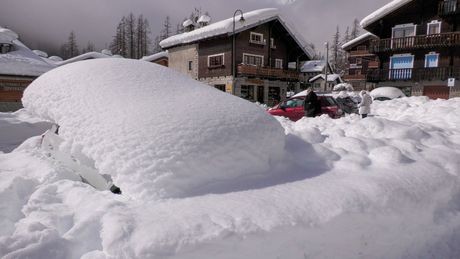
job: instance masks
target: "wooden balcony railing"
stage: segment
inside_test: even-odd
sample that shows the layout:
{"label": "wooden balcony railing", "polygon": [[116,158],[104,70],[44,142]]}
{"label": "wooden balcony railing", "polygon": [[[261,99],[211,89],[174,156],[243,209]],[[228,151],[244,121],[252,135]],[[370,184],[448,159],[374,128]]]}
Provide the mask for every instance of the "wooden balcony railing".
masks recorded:
{"label": "wooden balcony railing", "polygon": [[374,55],[370,53],[369,50],[356,50],[354,51],[350,51],[349,54],[350,57],[355,56],[361,56]]}
{"label": "wooden balcony railing", "polygon": [[368,68],[372,69],[379,68],[379,64],[381,64],[377,61],[370,61],[368,64]]}
{"label": "wooden balcony railing", "polygon": [[438,12],[439,15],[442,16],[446,16],[458,14],[460,13],[460,10],[459,1],[455,0],[449,0],[445,1],[441,1],[439,5]]}
{"label": "wooden balcony railing", "polygon": [[392,81],[412,81],[437,80],[442,80],[444,81],[451,77],[456,78],[460,78],[460,67],[439,67],[437,68],[431,68],[397,69],[372,69],[368,71],[367,76],[367,81],[371,82]]}
{"label": "wooden balcony railing", "polygon": [[460,32],[453,32],[449,33],[445,33],[429,35],[421,35],[408,37],[398,38],[391,38],[387,39],[375,40],[371,41],[370,48],[370,52],[375,53],[398,50],[404,50],[425,48],[444,47],[456,46],[460,46]]}
{"label": "wooden balcony railing", "polygon": [[23,92],[21,91],[5,91],[0,89],[0,102],[17,102],[21,101],[23,94]]}
{"label": "wooden balcony railing", "polygon": [[250,76],[264,78],[289,79],[287,80],[298,80],[300,75],[299,72],[290,70],[277,69],[273,68],[259,67],[257,66],[240,64],[237,68],[238,75],[246,76]]}
{"label": "wooden balcony railing", "polygon": [[349,81],[353,81],[364,80],[362,81],[366,80],[366,75],[344,75],[343,78],[344,80]]}

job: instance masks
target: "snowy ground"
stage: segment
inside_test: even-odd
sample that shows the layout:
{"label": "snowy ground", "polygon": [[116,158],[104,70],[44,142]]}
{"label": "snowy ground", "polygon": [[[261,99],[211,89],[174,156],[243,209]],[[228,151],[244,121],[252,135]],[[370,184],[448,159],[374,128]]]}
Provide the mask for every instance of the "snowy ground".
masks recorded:
{"label": "snowy ground", "polygon": [[[231,192],[184,198],[144,201],[97,191],[80,181],[70,172],[47,158],[39,148],[39,137],[27,139],[33,133],[43,132],[43,124],[33,124],[24,112],[0,115],[1,140],[0,147],[5,153],[0,155],[0,254],[6,258],[460,258],[460,158],[460,99],[430,101],[422,97],[413,97],[384,102],[374,102],[373,117],[362,120],[355,116],[334,120],[327,117],[300,120],[296,123],[283,119],[278,119],[286,133],[285,159],[271,170],[283,170],[278,178]],[[7,153],[21,140],[27,140],[13,152]],[[13,135],[14,142],[4,141]]]}
{"label": "snowy ground", "polygon": [[[100,59],[79,62],[54,69],[35,80],[24,93],[24,108],[21,112],[0,114],[0,256],[7,258],[460,258],[460,252],[460,99],[431,101],[423,97],[404,98],[385,102],[374,102],[372,116],[363,120],[356,115],[334,120],[327,116],[303,119],[295,123],[283,118],[275,118],[256,105],[202,84],[169,69],[146,62],[120,59]],[[52,153],[40,147],[41,135],[50,125],[49,121],[60,124],[59,135],[64,141],[53,149],[74,155],[74,161],[110,176],[123,193],[119,195],[97,190],[82,181],[69,165],[53,158]]]}

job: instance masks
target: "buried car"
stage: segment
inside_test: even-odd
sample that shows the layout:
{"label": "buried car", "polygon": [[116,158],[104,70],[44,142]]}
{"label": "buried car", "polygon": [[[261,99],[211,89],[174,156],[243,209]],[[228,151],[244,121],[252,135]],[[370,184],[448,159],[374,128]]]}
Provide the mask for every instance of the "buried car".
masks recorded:
{"label": "buried car", "polygon": [[[268,111],[271,115],[278,116],[286,117],[293,121],[297,121],[301,119],[304,115],[304,102],[305,96],[297,95],[289,99],[280,103],[272,108]],[[317,94],[321,107],[321,114],[326,114],[333,118],[338,118],[342,116],[343,112],[339,105],[331,95],[325,94]]]}
{"label": "buried car", "polygon": [[406,97],[406,96],[399,88],[393,87],[378,87],[370,92],[370,96],[375,100],[381,101],[390,100],[398,98]]}

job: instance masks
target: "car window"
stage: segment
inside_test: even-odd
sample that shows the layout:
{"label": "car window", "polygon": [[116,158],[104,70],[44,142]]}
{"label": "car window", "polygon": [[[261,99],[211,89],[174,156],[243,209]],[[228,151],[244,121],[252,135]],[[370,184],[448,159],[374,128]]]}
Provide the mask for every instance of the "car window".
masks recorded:
{"label": "car window", "polygon": [[292,108],[299,107],[303,106],[303,99],[297,98],[295,99],[291,99],[287,101],[286,100],[285,107]]}
{"label": "car window", "polygon": [[320,102],[322,107],[335,106],[337,105],[333,98],[329,96],[323,96],[320,98]]}

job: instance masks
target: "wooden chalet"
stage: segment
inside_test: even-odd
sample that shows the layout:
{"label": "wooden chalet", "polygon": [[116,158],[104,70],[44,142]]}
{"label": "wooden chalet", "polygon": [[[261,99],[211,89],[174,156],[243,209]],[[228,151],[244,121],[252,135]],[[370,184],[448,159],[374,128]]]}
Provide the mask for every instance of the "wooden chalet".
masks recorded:
{"label": "wooden chalet", "polygon": [[346,82],[351,84],[356,91],[365,90],[371,90],[375,87],[375,83],[368,83],[366,76],[370,68],[371,69],[375,69],[379,68],[379,60],[377,56],[369,51],[371,42],[371,41],[379,38],[370,33],[366,33],[346,43],[341,48],[346,51],[348,55],[348,64],[347,71],[343,78]]}
{"label": "wooden chalet", "polygon": [[460,0],[395,0],[365,18],[361,23],[363,28],[379,37],[370,41],[369,52],[376,55],[379,61],[378,67],[369,69],[366,75],[367,81],[375,83],[379,86],[392,86],[400,88],[408,95],[425,95],[431,98],[443,98],[460,97]]}
{"label": "wooden chalet", "polygon": [[[233,31],[233,18],[225,20],[188,32],[170,37],[160,43],[163,49],[167,49],[169,54],[169,67],[189,75],[197,80],[204,82],[216,88],[252,101],[272,105],[286,98],[287,91],[293,89],[299,90],[299,62],[311,60],[312,54],[305,41],[278,15],[277,9],[263,9],[243,14],[244,21],[240,21],[240,15],[236,15],[234,35]],[[233,37],[235,37],[235,52],[233,48]]]}

